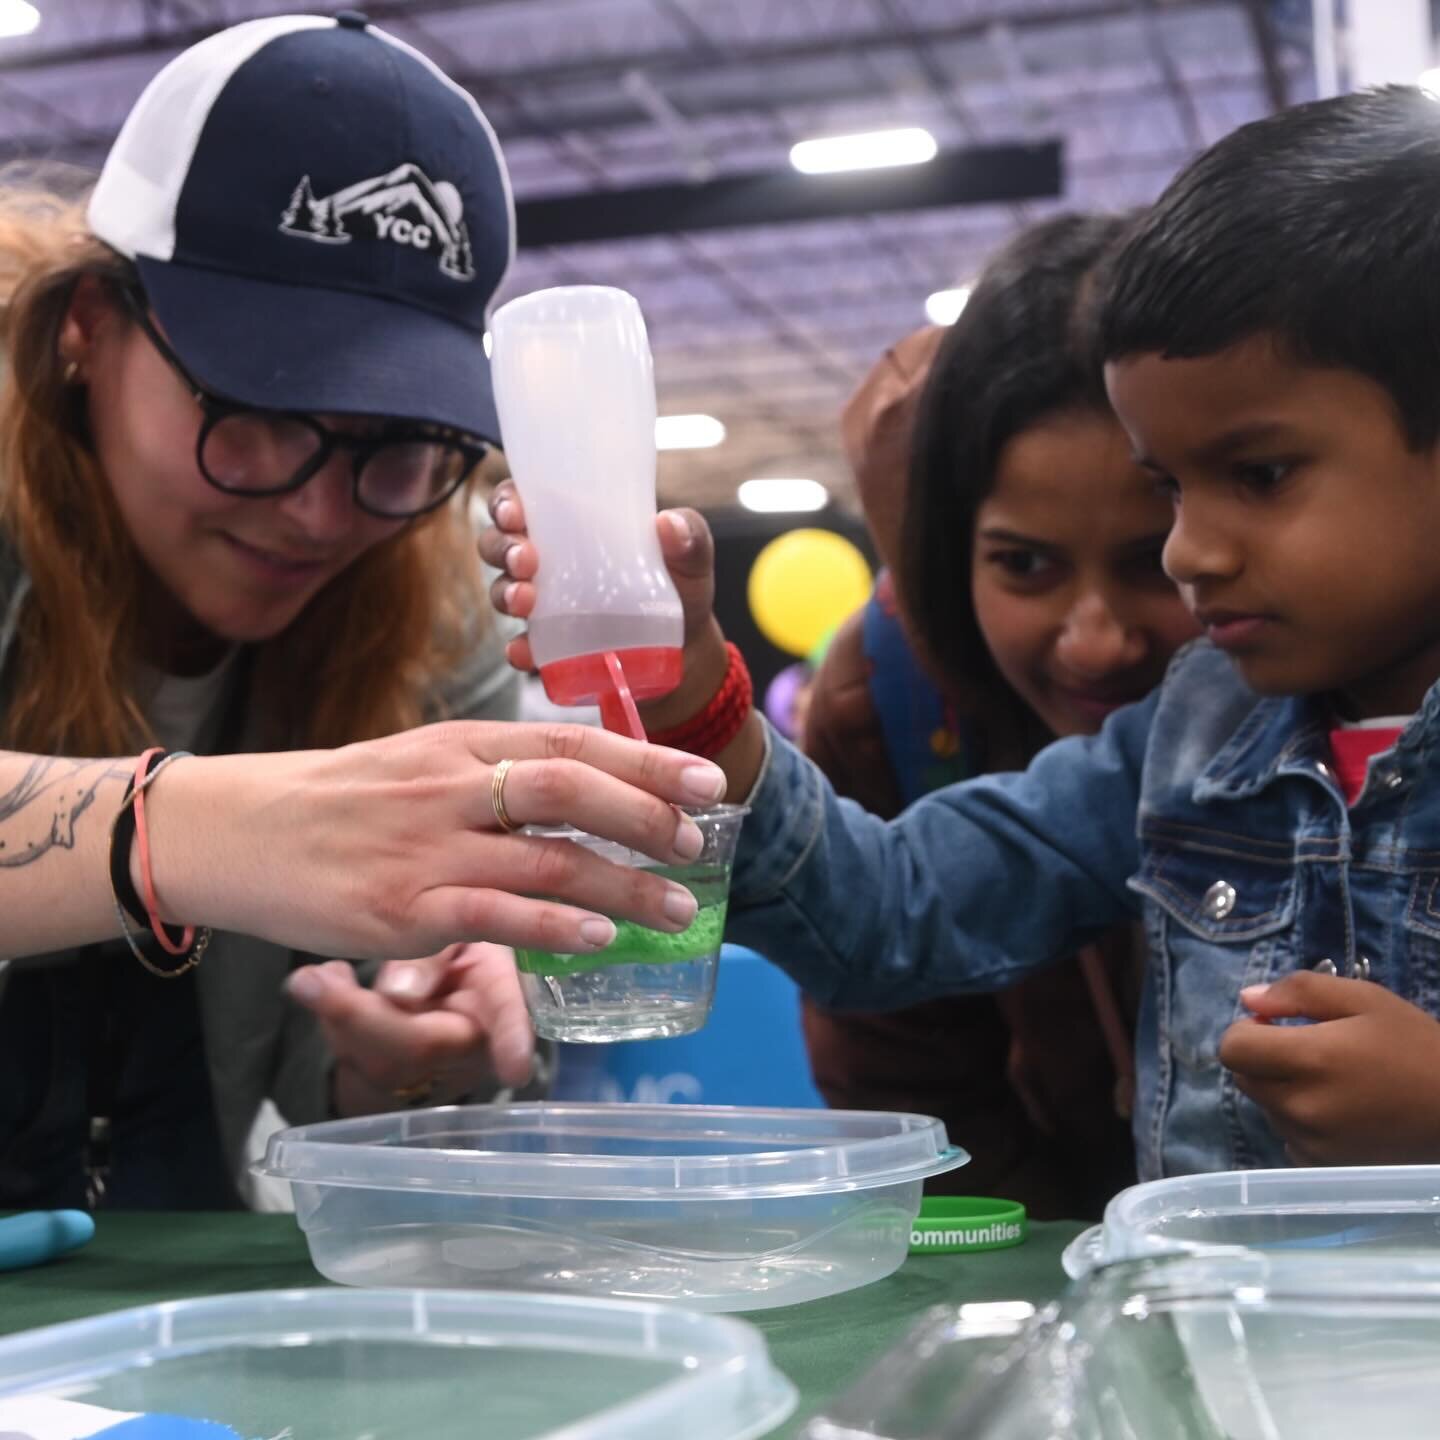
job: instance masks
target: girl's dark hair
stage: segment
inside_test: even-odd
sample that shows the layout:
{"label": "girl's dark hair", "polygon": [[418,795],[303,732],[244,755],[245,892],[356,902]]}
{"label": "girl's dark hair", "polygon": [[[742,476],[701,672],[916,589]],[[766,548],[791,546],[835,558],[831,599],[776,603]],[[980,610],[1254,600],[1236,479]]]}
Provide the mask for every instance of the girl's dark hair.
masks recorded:
{"label": "girl's dark hair", "polygon": [[977,711],[998,722],[986,730],[1033,730],[1028,711],[1000,677],[976,620],[972,597],[972,539],[977,510],[993,488],[1001,451],[1014,436],[1048,416],[1074,408],[1109,413],[1093,324],[1098,271],[1132,222],[1124,217],[1063,215],[1028,228],[993,257],[939,349],[919,405],[911,459],[899,581],[907,613],[925,646],[953,687],[975,697]]}

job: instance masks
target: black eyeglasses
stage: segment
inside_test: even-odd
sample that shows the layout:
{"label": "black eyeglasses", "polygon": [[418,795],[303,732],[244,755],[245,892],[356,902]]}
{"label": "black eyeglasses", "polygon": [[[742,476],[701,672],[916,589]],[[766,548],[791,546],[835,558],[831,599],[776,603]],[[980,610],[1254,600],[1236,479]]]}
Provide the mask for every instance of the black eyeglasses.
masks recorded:
{"label": "black eyeglasses", "polygon": [[199,471],[212,486],[230,495],[259,498],[294,492],[318,473],[337,449],[351,452],[354,502],[362,511],[382,519],[409,520],[437,508],[453,495],[484,456],[485,445],[439,426],[390,424],[373,433],[356,434],[334,430],[309,415],[249,407],[218,397],[199,384],[152,322],[144,293],[129,285],[122,291],[126,307],[151,343],[197,401],[203,416],[195,447]]}

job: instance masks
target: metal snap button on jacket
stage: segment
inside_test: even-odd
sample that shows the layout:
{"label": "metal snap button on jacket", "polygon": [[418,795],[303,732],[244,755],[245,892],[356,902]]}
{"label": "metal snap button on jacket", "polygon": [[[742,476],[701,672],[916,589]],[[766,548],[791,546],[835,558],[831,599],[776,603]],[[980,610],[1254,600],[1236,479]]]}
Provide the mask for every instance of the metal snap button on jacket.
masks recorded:
{"label": "metal snap button on jacket", "polygon": [[1213,920],[1223,919],[1230,914],[1236,903],[1237,893],[1234,887],[1224,880],[1217,880],[1206,891],[1202,901],[1202,909],[1205,916]]}

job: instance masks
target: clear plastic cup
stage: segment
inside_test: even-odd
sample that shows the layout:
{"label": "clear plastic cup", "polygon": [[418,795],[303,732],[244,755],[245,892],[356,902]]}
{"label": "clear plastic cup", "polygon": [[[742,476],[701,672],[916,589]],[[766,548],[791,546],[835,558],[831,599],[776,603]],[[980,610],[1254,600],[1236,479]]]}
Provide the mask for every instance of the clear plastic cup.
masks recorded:
{"label": "clear plastic cup", "polygon": [[746,806],[723,805],[689,813],[705,837],[704,850],[695,861],[679,866],[662,866],[641,853],[571,828],[527,829],[526,834],[570,840],[614,862],[652,870],[691,889],[700,907],[688,930],[672,935],[617,918],[617,937],[606,950],[574,956],[521,948],[515,954],[531,1019],[539,1036],[561,1041],[595,1043],[679,1036],[697,1031],[705,1024],[712,1006],[736,845]]}
{"label": "clear plastic cup", "polygon": [[632,294],[612,287],[574,286],[540,290],[506,303],[491,318],[493,380],[506,457],[524,505],[528,529],[541,560],[528,636],[548,696],[556,704],[583,704],[602,699],[614,688],[605,656],[616,655],[635,700],[668,692],[681,679],[682,605],[664,563],[656,531],[656,402],[652,359],[641,309]]}

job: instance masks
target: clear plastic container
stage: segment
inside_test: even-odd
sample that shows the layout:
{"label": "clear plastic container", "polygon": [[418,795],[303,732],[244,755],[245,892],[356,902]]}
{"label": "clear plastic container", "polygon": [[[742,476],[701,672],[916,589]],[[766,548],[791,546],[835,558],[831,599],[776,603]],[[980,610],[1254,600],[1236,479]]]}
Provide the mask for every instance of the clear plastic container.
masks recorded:
{"label": "clear plastic container", "polygon": [[522,986],[535,1031],[544,1038],[579,1043],[600,1043],[668,1037],[695,1033],[705,1024],[713,1004],[734,854],[746,806],[720,806],[690,813],[706,839],[703,851],[693,863],[663,868],[643,854],[573,829],[527,829],[526,834],[568,839],[617,863],[651,869],[688,887],[700,905],[695,921],[681,934],[658,932],[620,919],[617,938],[605,951],[577,956],[525,949],[515,952]]}
{"label": "clear plastic container", "polygon": [[508,302],[491,317],[493,383],[506,456],[525,508],[527,525],[541,560],[535,607],[528,623],[532,648],[548,697],[557,704],[580,704],[606,698],[612,688],[604,653],[617,654],[634,698],[663,694],[680,682],[683,618],[680,600],[661,556],[656,528],[656,405],[653,364],[643,317],[635,297],[620,289],[595,285],[543,289]]}
{"label": "clear plastic container", "polygon": [[938,1310],[801,1432],[807,1440],[1095,1440],[1352,1440],[1361,1433],[1391,1440],[1430,1440],[1437,1432],[1436,1356],[1440,1354],[1440,1257],[1399,1257],[1337,1251],[1322,1254],[1233,1253],[1124,1263],[1098,1272],[1028,1323],[977,1334],[961,1306]]}
{"label": "clear plastic container", "polygon": [[1223,1172],[1178,1177],[1142,1184],[1121,1192],[1108,1204],[1102,1224],[1083,1233],[1065,1252],[1063,1264],[1073,1279],[1107,1263],[1170,1253],[1191,1253],[1236,1247],[1269,1251],[1357,1248],[1403,1253],[1440,1247],[1440,1166],[1396,1166],[1392,1167],[1310,1168]]}
{"label": "clear plastic container", "polygon": [[921,1116],[886,1113],[651,1105],[566,1105],[538,1103],[437,1109],[341,1121],[287,1130],[271,1139],[260,1173],[291,1181],[298,1219],[319,1272],[344,1284],[542,1289],[668,1301],[707,1311],[753,1310],[817,1299],[878,1280],[903,1264],[925,1178],[963,1165],[969,1157],[948,1143],[942,1122]]}
{"label": "clear plastic container", "polygon": [[298,1440],[647,1440],[741,1440],[766,1434],[793,1410],[795,1388],[772,1367],[763,1338],[743,1322],[636,1304],[537,1296],[316,1289],[242,1294],[149,1306],[0,1339],[0,1433],[34,1434],[40,1427],[16,1429],[41,1396],[129,1415],[175,1415],[229,1426],[237,1438],[296,1436]]}

